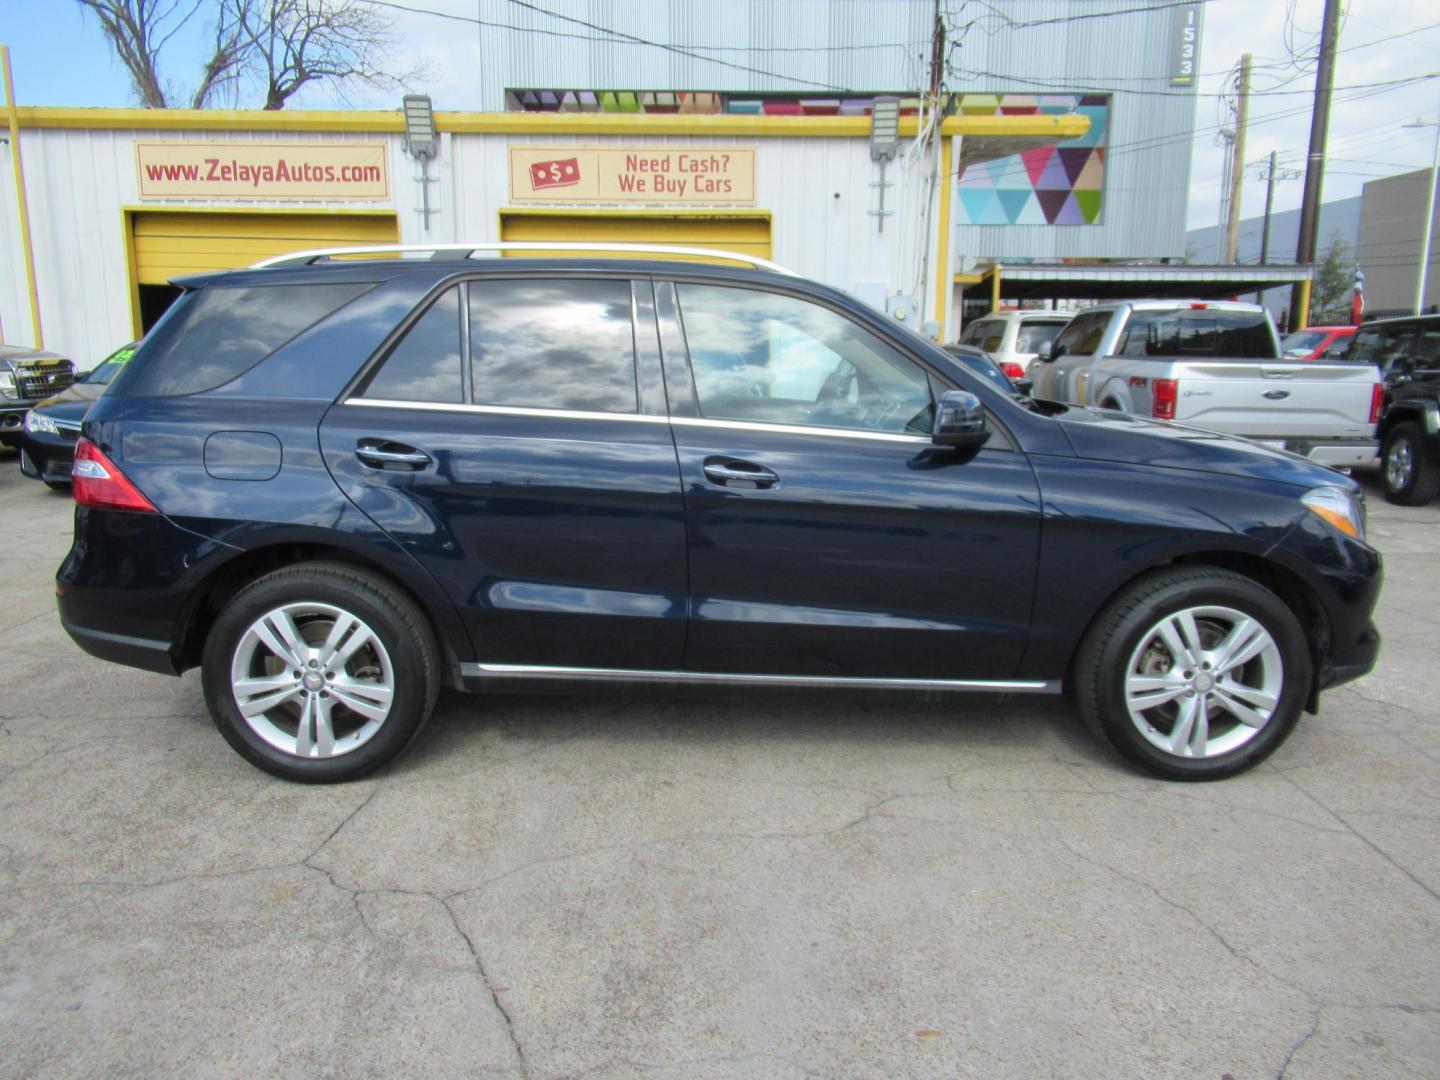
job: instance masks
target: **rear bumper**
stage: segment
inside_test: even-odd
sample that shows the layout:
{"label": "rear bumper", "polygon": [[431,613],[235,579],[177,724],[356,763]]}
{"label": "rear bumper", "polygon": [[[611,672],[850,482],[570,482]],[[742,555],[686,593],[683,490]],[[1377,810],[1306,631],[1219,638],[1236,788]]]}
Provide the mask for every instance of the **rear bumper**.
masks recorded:
{"label": "rear bumper", "polygon": [[1336,469],[1364,468],[1372,466],[1377,462],[1379,450],[1378,441],[1371,439],[1349,440],[1313,440],[1301,438],[1275,439],[1257,437],[1255,441],[1289,451],[1320,465]]}
{"label": "rear bumper", "polygon": [[100,659],[163,674],[178,675],[179,671],[173,659],[171,641],[141,638],[82,627],[66,620],[62,614],[61,625],[74,641],[87,653]]}

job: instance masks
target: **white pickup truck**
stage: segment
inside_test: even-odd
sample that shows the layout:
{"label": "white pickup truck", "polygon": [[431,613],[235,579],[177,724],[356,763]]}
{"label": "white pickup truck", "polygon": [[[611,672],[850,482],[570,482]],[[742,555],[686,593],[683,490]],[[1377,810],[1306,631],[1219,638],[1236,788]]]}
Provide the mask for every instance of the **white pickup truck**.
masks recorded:
{"label": "white pickup truck", "polygon": [[1373,464],[1377,454],[1376,427],[1383,404],[1383,383],[1376,367],[1339,362],[1282,360],[1273,322],[1263,306],[1229,301],[1146,300],[1102,304],[1080,312],[1029,368],[1033,398],[1119,410],[1248,438],[1295,452],[1320,464],[1342,469]]}

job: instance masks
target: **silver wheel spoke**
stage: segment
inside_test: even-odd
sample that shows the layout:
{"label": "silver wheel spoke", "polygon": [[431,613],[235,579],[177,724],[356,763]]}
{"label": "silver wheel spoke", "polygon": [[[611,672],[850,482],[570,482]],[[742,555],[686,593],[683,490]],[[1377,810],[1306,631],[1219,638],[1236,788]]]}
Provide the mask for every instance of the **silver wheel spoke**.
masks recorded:
{"label": "silver wheel spoke", "polygon": [[260,620],[252,629],[266,647],[281,661],[297,668],[303,667],[308,649],[291,616],[282,609],[277,609]]}
{"label": "silver wheel spoke", "polygon": [[347,680],[343,681],[338,680],[330,685],[330,691],[339,702],[368,719],[382,721],[388,714],[392,693],[389,688],[380,685]]}
{"label": "silver wheel spoke", "polygon": [[315,757],[331,757],[334,753],[334,733],[331,714],[333,706],[331,701],[324,697],[316,696],[312,710],[315,730],[314,747]]}
{"label": "silver wheel spoke", "polygon": [[357,621],[356,627],[336,653],[327,663],[328,668],[337,672],[344,668],[354,654],[374,639],[373,632],[367,627]]}
{"label": "silver wheel spoke", "polygon": [[1131,675],[1127,681],[1126,686],[1129,706],[1133,709],[1149,709],[1173,700],[1186,690],[1186,682],[1177,675],[1155,676]]}
{"label": "silver wheel spoke", "polygon": [[351,615],[342,612],[335,620],[324,642],[318,650],[318,658],[322,666],[329,668],[333,667],[336,653],[341,644],[354,627],[358,626],[358,621]]}
{"label": "silver wheel spoke", "polygon": [[1176,722],[1170,736],[1170,752],[1179,755],[1190,755],[1192,737],[1195,733],[1197,718],[1201,711],[1199,707],[1201,699],[1190,696],[1182,702]]}
{"label": "silver wheel spoke", "polygon": [[311,757],[314,746],[314,719],[316,699],[315,694],[305,694],[295,740],[295,754],[302,757]]}
{"label": "silver wheel spoke", "polygon": [[1198,659],[1192,655],[1186,642],[1182,640],[1181,631],[1173,617],[1164,621],[1157,629],[1159,634],[1177,665],[1192,668],[1198,665]]}
{"label": "silver wheel spoke", "polygon": [[[236,687],[237,703],[245,716],[252,717],[266,713],[271,709],[297,697],[301,691],[300,685],[292,679],[282,687],[268,691],[252,689],[248,697],[242,696],[246,693],[238,684]],[[262,683],[270,680],[258,679],[249,681]]]}
{"label": "silver wheel spoke", "polygon": [[1217,704],[1247,727],[1257,729],[1263,726],[1268,721],[1268,716],[1260,713],[1239,701],[1224,691],[1217,689],[1213,696]]}
{"label": "silver wheel spoke", "polygon": [[1267,717],[1269,710],[1273,709],[1277,703],[1278,699],[1277,695],[1264,690],[1251,687],[1232,681],[1227,681],[1217,686],[1216,691],[1239,699],[1260,710],[1265,710]]}
{"label": "silver wheel spoke", "polygon": [[1248,618],[1238,623],[1217,649],[1216,671],[1221,674],[1243,666],[1273,644],[1270,635],[1258,622]]}

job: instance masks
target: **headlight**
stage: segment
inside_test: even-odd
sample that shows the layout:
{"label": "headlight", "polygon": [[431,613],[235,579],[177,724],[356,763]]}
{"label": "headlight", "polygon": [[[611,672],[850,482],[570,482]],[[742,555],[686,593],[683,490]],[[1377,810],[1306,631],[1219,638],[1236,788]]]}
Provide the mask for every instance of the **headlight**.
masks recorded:
{"label": "headlight", "polygon": [[48,416],[31,409],[26,415],[24,423],[25,430],[31,432],[40,432],[58,436],[58,430],[53,420]]}
{"label": "headlight", "polygon": [[1351,493],[1338,487],[1319,487],[1308,492],[1300,499],[1308,509],[1345,534],[1361,541],[1365,540],[1365,517],[1363,503]]}
{"label": "headlight", "polygon": [[13,374],[9,372],[0,372],[0,396],[11,399],[18,397],[17,393],[15,380]]}

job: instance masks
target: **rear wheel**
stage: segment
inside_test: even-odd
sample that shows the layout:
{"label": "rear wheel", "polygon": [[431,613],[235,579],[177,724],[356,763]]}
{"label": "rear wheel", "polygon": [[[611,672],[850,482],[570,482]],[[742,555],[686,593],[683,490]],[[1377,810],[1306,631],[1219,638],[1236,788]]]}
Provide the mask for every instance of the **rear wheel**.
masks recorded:
{"label": "rear wheel", "polygon": [[357,778],[385,764],[404,749],[432,710],[439,689],[436,650],[427,623],[415,603],[384,580],[351,567],[332,563],[309,563],[270,573],[239,592],[222,611],[206,640],[202,669],[206,701],[222,735],[246,760],[275,775],[307,782],[335,782]]}
{"label": "rear wheel", "polygon": [[1382,452],[1382,472],[1386,498],[1393,503],[1412,506],[1428,504],[1440,491],[1440,466],[1428,458],[1426,443],[1427,435],[1418,423],[1405,422],[1396,425],[1386,436]]}
{"label": "rear wheel", "polygon": [[1310,683],[1311,663],[1306,638],[1293,612],[1276,595],[1248,578],[1220,569],[1198,568],[1158,572],[1136,583],[1103,611],[1081,645],[1074,672],[1077,703],[1088,724],[1130,761],[1154,775],[1179,780],[1215,780],[1241,773],[1267,758],[1288,736],[1302,711]]}

